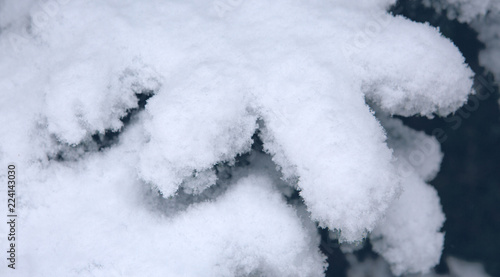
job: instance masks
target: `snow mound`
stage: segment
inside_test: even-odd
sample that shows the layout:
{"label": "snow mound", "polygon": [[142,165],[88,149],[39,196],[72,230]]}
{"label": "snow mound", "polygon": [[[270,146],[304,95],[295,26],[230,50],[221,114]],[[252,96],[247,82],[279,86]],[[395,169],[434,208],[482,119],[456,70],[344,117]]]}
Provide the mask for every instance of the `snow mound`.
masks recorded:
{"label": "snow mound", "polygon": [[399,198],[389,207],[383,219],[379,221],[377,226],[370,235],[373,250],[379,253],[389,262],[392,271],[396,276],[405,273],[425,273],[439,262],[444,242],[444,234],[440,232],[445,219],[436,190],[424,182],[433,179],[440,165],[442,156],[437,139],[427,136],[422,132],[416,132],[403,125],[400,120],[387,117],[383,114],[376,114],[388,132],[388,144],[394,151],[399,172],[403,178],[403,191]]}
{"label": "snow mound", "polygon": [[[54,164],[44,172],[45,180],[31,180],[22,191],[23,215],[23,227],[19,236],[23,240],[18,249],[23,264],[16,269],[16,276],[48,275],[55,276],[157,276],[250,276],[254,275],[279,276],[322,276],[326,259],[318,250],[319,238],[314,228],[306,227],[293,207],[288,205],[269,177],[254,172],[234,181],[225,193],[213,201],[194,203],[186,210],[167,217],[162,215],[163,211],[151,204],[152,198],[130,170],[133,154],[123,155],[123,151],[112,151],[106,155],[95,155],[77,168]],[[55,224],[54,219],[71,224]],[[65,182],[72,177],[74,182]]]}
{"label": "snow mound", "polygon": [[[402,184],[419,193],[414,196],[429,196],[432,203],[421,211],[437,211],[435,194],[420,183],[435,174],[438,157],[416,169],[418,176],[407,185],[387,144],[385,131],[366,102],[376,103],[384,113],[404,115],[446,115],[462,105],[471,91],[471,72],[456,47],[434,28],[390,15],[386,11],[394,1],[284,1],[248,1],[226,5],[223,13],[217,1],[97,1],[23,1],[18,5],[0,0],[0,77],[0,90],[6,92],[0,103],[0,124],[11,128],[0,131],[0,163],[14,161],[29,168],[27,179],[49,191],[66,190],[53,204],[38,198],[39,189],[25,190],[26,206],[39,202],[40,211],[25,220],[34,230],[43,229],[42,218],[51,223],[51,210],[62,207],[77,214],[83,210],[96,211],[99,217],[81,216],[60,244],[68,246],[74,237],[83,236],[81,252],[62,255],[70,264],[93,251],[91,238],[81,231],[104,225],[118,212],[120,221],[129,221],[127,203],[111,211],[107,201],[87,203],[94,196],[90,191],[108,174],[121,174],[123,186],[132,187],[145,184],[168,200],[176,199],[180,190],[194,198],[217,184],[217,166],[234,163],[236,157],[250,151],[254,133],[259,133],[266,150],[291,186],[298,189],[311,219],[323,227],[339,230],[341,241],[359,241],[375,228],[399,195]],[[265,241],[244,230],[260,224],[257,219],[248,224],[219,219],[214,226],[202,218],[207,215],[193,207],[167,231],[160,228],[151,231],[151,249],[169,233],[181,242],[167,241],[177,247],[162,253],[134,263],[145,265],[169,261],[191,258],[192,253],[207,246],[222,262],[200,254],[208,270],[218,263],[221,267],[217,274],[274,272],[278,275],[291,275],[294,270],[312,275],[321,275],[320,257],[306,249],[302,230],[288,219],[273,230],[257,230],[262,237],[283,235],[281,231],[290,229],[291,235],[283,245],[275,245],[277,251],[258,248]],[[142,247],[132,235],[138,233],[139,226],[123,226],[133,230],[129,236],[116,221],[108,227],[117,235],[101,243],[112,249],[122,249],[124,242],[131,241],[128,251]],[[261,207],[237,194],[228,193],[226,208],[247,213]],[[208,244],[183,247],[195,236],[192,227],[198,223],[212,233]],[[89,163],[107,151],[118,151],[112,167],[105,172]],[[106,147],[89,147],[96,137],[106,137],[110,132],[119,137]],[[387,239],[409,239],[408,246],[417,245],[413,230],[404,228],[409,234],[390,234]],[[238,244],[236,237],[218,237],[217,231],[233,234],[226,230],[239,230],[247,244]],[[412,204],[422,200],[403,197],[408,203],[395,202],[413,216]],[[24,234],[53,242],[58,233],[51,234],[47,228],[39,233],[48,235]],[[82,264],[78,272],[100,270],[102,262]],[[107,198],[120,202],[127,197],[113,188]],[[106,265],[112,264],[113,250],[101,250]],[[217,202],[198,205],[214,212],[220,212]],[[34,252],[37,239],[25,244],[25,253]],[[287,248],[296,239],[294,248],[309,254],[308,259]],[[131,265],[120,264],[105,270],[131,269]],[[30,259],[35,268],[44,267],[42,259]],[[239,203],[230,197],[235,197],[249,207],[231,208]],[[409,269],[422,269],[431,262],[423,262]],[[141,96],[151,96],[140,110]],[[69,214],[63,214],[59,220],[73,221]],[[228,211],[222,218],[236,219],[235,215]],[[159,225],[152,219],[144,219],[146,224]],[[60,151],[75,152],[71,155],[57,155]],[[281,215],[279,208],[273,216],[277,221]],[[386,218],[399,218],[402,214],[394,213]],[[235,244],[222,245],[226,240]],[[139,112],[130,119],[133,110]]]}
{"label": "snow mound", "polygon": [[478,39],[485,44],[485,48],[479,53],[479,61],[481,65],[485,67],[493,73],[498,83],[500,79],[500,2],[496,0],[427,0],[423,2],[428,6],[435,8],[438,12],[445,11],[450,19],[456,19],[462,23],[466,23],[478,32]]}
{"label": "snow mound", "polygon": [[416,273],[421,272],[425,273],[439,262],[444,241],[444,234],[439,231],[443,223],[445,218],[440,205],[438,195],[434,188],[422,182],[417,177],[405,179],[405,184],[404,191],[400,197],[388,210],[385,218],[381,220],[370,236],[374,251],[380,253],[389,263],[393,272],[397,275],[404,273]]}
{"label": "snow mound", "polygon": [[387,145],[394,151],[393,154],[396,159],[397,169],[404,178],[415,173],[424,181],[431,181],[438,173],[443,156],[438,140],[434,137],[429,136],[421,131],[416,131],[404,125],[401,120],[392,118],[386,114],[378,111],[376,114],[387,134]]}
{"label": "snow mound", "polygon": [[[162,90],[148,102],[146,111],[149,118],[144,121],[145,127],[149,140],[142,151],[138,168],[142,179],[150,182],[168,196],[174,194],[182,182],[197,172],[205,172],[221,161],[231,161],[238,154],[249,152],[252,144],[252,137],[257,127],[257,115],[248,110],[246,105],[247,101],[243,84],[239,82],[238,74],[223,64],[213,64],[205,66],[201,66],[191,73],[182,83],[168,91]],[[207,187],[215,183],[214,177],[201,187]],[[198,80],[212,80],[204,83]]]}
{"label": "snow mound", "polygon": [[[471,91],[473,72],[467,67],[463,67],[465,60],[452,43],[437,32],[436,28],[423,24],[412,22],[400,16],[393,17],[379,19],[384,28],[379,26],[378,32],[366,49],[360,50],[353,60],[361,66],[360,71],[366,71],[367,78],[363,80],[362,88],[368,99],[374,101],[380,108],[389,113],[406,116],[416,115],[431,116],[435,114],[445,116],[454,111],[464,104]],[[395,35],[398,39],[394,40]]]}

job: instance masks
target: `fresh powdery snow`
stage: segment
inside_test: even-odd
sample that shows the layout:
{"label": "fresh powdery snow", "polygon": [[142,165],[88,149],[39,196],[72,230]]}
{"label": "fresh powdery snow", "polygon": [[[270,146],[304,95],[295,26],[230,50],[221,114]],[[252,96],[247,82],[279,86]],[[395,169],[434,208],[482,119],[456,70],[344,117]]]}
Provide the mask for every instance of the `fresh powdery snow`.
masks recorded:
{"label": "fresh powdery snow", "polygon": [[[374,250],[381,254],[395,274],[428,272],[440,260],[444,234],[440,232],[444,218],[436,191],[427,184],[438,171],[442,155],[436,140],[406,127],[392,115],[445,116],[461,106],[471,92],[473,74],[458,49],[435,28],[387,13],[394,0],[284,1],[138,1],[126,0],[87,1],[73,0],[33,1],[0,1],[0,125],[0,160],[3,168],[14,162],[18,177],[16,196],[19,221],[16,270],[8,271],[7,260],[2,258],[0,276],[84,276],[323,276],[327,263],[319,249],[320,239],[315,225],[338,232],[341,243],[352,243],[370,236]],[[261,141],[266,156],[251,146]],[[1,224],[0,237],[7,237],[7,224]],[[291,201],[294,188],[299,191],[300,201]],[[6,186],[1,187],[2,200],[7,196]],[[7,240],[0,240],[1,249],[7,249]],[[6,169],[0,175],[5,181]]]}
{"label": "fresh powdery snow", "polygon": [[440,12],[445,10],[448,18],[457,20],[463,23],[467,23],[478,32],[478,39],[484,43],[485,48],[479,52],[479,61],[481,65],[485,67],[494,74],[497,83],[499,83],[500,77],[500,1],[496,0],[424,0],[425,4],[434,8]]}

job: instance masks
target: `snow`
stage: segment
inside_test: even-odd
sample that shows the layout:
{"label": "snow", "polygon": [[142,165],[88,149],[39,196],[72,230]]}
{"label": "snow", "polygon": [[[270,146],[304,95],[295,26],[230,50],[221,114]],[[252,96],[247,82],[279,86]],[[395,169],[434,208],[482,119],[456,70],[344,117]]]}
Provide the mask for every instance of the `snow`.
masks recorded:
{"label": "snow", "polygon": [[[382,259],[380,257],[376,258],[367,258],[361,261],[359,261],[354,255],[349,255],[347,258],[351,267],[348,271],[347,276],[350,277],[393,277],[394,275],[390,272],[388,264]],[[415,277],[490,277],[485,272],[483,267],[480,263],[468,262],[451,256],[446,258],[446,263],[449,269],[449,274],[439,274],[432,272],[425,274],[416,274],[404,275],[402,276]]]}
{"label": "snow", "polygon": [[[165,216],[159,206],[154,204],[155,197],[143,183],[135,178],[130,168],[133,154],[123,156],[121,148],[103,155],[94,155],[78,166],[55,165],[44,173],[50,182],[30,180],[19,194],[23,196],[23,227],[19,236],[21,240],[18,248],[20,264],[16,273],[20,276],[46,275],[57,276],[154,276],[158,275],[177,276],[239,276],[265,272],[271,276],[321,276],[325,260],[318,250],[319,237],[299,219],[294,208],[286,204],[282,195],[272,184],[272,178],[257,172],[244,173],[216,200],[194,203],[186,210]],[[74,182],[64,182],[72,177]],[[71,224],[57,224],[64,221]]]}
{"label": "snow", "polygon": [[387,135],[387,145],[391,148],[396,159],[397,169],[404,178],[414,174],[418,175],[422,181],[431,181],[438,173],[443,156],[441,152],[440,145],[436,138],[428,135],[421,131],[416,131],[404,125],[402,121],[391,117],[386,113],[380,111],[379,108],[374,108],[377,110],[376,114],[377,118],[381,123],[385,130]]}
{"label": "snow", "polygon": [[470,22],[478,18],[487,16],[489,13],[499,9],[500,5],[498,1],[492,0],[429,0],[425,0],[424,3],[429,6],[433,6],[438,12],[445,11],[448,17],[452,19],[457,19],[461,22]]}
{"label": "snow", "polygon": [[[458,50],[433,27],[390,15],[385,11],[394,1],[245,1],[220,15],[211,1],[53,1],[50,12],[42,2],[24,1],[17,5],[0,0],[0,89],[2,93],[0,125],[10,127],[0,132],[0,163],[16,162],[23,175],[19,210],[24,218],[20,259],[30,266],[19,269],[26,275],[30,269],[56,276],[79,275],[142,275],[146,272],[199,276],[199,271],[219,275],[321,276],[325,260],[319,253],[314,223],[340,232],[340,241],[357,242],[373,231],[382,237],[380,250],[396,271],[425,271],[439,259],[443,236],[438,232],[443,220],[436,192],[425,183],[436,174],[441,157],[434,140],[397,126],[384,128],[366,102],[388,115],[446,115],[462,105],[471,91],[472,73]],[[233,167],[237,157],[250,152],[254,134],[258,134],[272,160],[244,180],[218,180],[217,171],[224,166]],[[426,163],[415,166],[408,178],[396,162],[416,145],[432,154]],[[280,194],[289,195],[292,188],[299,190],[303,201],[287,207]],[[157,191],[162,195],[165,207],[159,211],[145,207]],[[103,149],[91,137],[105,138],[110,131],[119,137]],[[406,137],[404,142],[391,142],[386,135],[392,127]],[[407,251],[424,248],[430,256],[412,260]],[[260,177],[262,172],[281,174],[285,181]],[[408,249],[386,248],[383,243],[395,241]],[[143,109],[139,110],[139,95],[151,96]],[[415,228],[400,220],[415,216]],[[128,124],[122,119],[135,110]],[[396,225],[405,232],[391,232]],[[121,259],[122,253],[138,253]],[[396,260],[396,256],[411,259],[407,261]],[[426,235],[419,239],[415,232]],[[421,137],[429,144],[420,144]]]}
{"label": "snow", "polygon": [[486,67],[490,71],[494,74],[496,83],[498,83],[500,79],[500,10],[500,6],[499,4],[496,11],[491,11],[490,16],[472,24],[479,34],[478,37],[486,46],[479,54],[479,60],[480,64]]}
{"label": "snow", "polygon": [[[138,168],[143,179],[154,184],[166,195],[173,195],[184,179],[191,175],[195,171],[202,171],[209,170],[212,166],[220,161],[229,161],[238,155],[249,151],[252,143],[252,137],[257,127],[257,114],[247,111],[244,90],[235,73],[225,68],[223,64],[214,64],[199,67],[183,80],[182,84],[169,91],[161,91],[148,102],[147,110],[150,120],[145,120],[145,130],[148,135],[149,140],[141,154],[141,159]],[[197,80],[211,80],[211,83],[201,83]]]}
{"label": "snow", "polygon": [[[465,89],[471,86],[473,73],[469,68],[463,66],[465,61],[459,52],[455,51],[456,47],[438,33],[436,29],[426,24],[422,24],[409,21],[403,17],[398,16],[387,19],[386,27],[379,31],[366,49],[360,50],[353,60],[362,67],[360,71],[366,71],[366,79],[362,80],[361,87],[367,98],[375,102],[385,111],[391,114],[407,116],[418,114],[431,117],[435,114],[444,116],[454,111],[466,101],[471,89]],[[398,39],[394,40],[395,35]]]}
{"label": "snow", "polygon": [[405,180],[404,191],[400,197],[388,210],[384,218],[370,235],[374,251],[378,252],[390,263],[392,271],[397,275],[404,273],[411,273],[426,272],[435,265],[439,263],[444,241],[444,234],[439,231],[443,223],[445,218],[439,203],[439,198],[435,189],[414,177],[410,177]]}
{"label": "snow", "polygon": [[383,219],[379,221],[377,226],[370,235],[373,250],[382,255],[390,265],[393,273],[399,275],[406,273],[425,273],[439,262],[444,241],[444,234],[440,232],[445,219],[436,190],[424,182],[433,179],[439,168],[442,157],[439,144],[435,138],[427,136],[422,132],[415,131],[403,125],[399,119],[390,118],[387,114],[378,112],[377,116],[387,131],[388,144],[394,151],[399,172],[402,176],[403,190],[401,195],[388,209]]}
{"label": "snow", "polygon": [[440,12],[444,9],[450,19],[456,19],[461,22],[466,23],[478,32],[478,39],[485,44],[485,48],[480,51],[479,58],[480,64],[485,67],[494,74],[497,84],[500,79],[500,2],[495,0],[427,0],[423,2],[428,6],[431,6]]}
{"label": "snow", "polygon": [[468,262],[452,257],[447,257],[447,263],[450,269],[450,273],[455,276],[460,277],[488,277],[490,276],[486,273],[482,264],[474,262]]}
{"label": "snow", "polygon": [[350,265],[350,267],[347,272],[347,277],[392,277],[392,275],[388,264],[383,259],[379,257],[375,259],[371,258],[367,258],[361,261],[358,260],[353,254],[347,256],[347,259]]}

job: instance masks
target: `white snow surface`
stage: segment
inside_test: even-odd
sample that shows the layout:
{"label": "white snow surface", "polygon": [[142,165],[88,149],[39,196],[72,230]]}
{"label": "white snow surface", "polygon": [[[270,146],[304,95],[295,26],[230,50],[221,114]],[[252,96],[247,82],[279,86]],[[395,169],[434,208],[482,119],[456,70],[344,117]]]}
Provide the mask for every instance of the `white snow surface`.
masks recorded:
{"label": "white snow surface", "polygon": [[445,10],[449,19],[456,19],[460,22],[469,24],[474,29],[478,32],[478,39],[485,44],[485,48],[480,51],[479,58],[480,64],[485,67],[494,74],[497,84],[500,79],[500,1],[496,0],[425,0],[424,2],[427,6],[431,6],[439,12]]}
{"label": "white snow surface", "polygon": [[387,132],[388,138],[388,144],[394,151],[398,170],[402,177],[403,191],[401,195],[388,209],[383,219],[379,221],[377,226],[370,235],[373,251],[380,253],[390,265],[392,272],[396,275],[408,273],[426,273],[435,265],[439,263],[444,242],[444,234],[440,232],[445,219],[436,190],[424,182],[433,179],[439,168],[442,157],[438,141],[434,138],[413,130],[403,125],[399,119],[393,119],[382,113],[376,113]]}
{"label": "white snow surface", "polygon": [[[399,168],[384,129],[364,101],[369,100],[389,115],[446,115],[462,105],[471,91],[472,74],[456,47],[433,27],[390,15],[385,11],[393,1],[244,1],[221,8],[218,1],[94,1],[64,0],[44,2],[22,0],[18,2],[0,1],[0,90],[3,94],[0,103],[0,164],[15,163],[19,170],[19,213],[23,215],[21,252],[28,266],[19,270],[25,275],[30,270],[55,276],[83,275],[94,276],[125,275],[144,276],[143,272],[162,272],[168,275],[198,276],[200,271],[212,276],[263,274],[270,276],[321,276],[324,263],[317,249],[318,242],[304,222],[313,221],[340,233],[342,241],[359,241],[383,221],[398,224],[398,217],[417,217],[417,229],[412,231],[406,221],[399,234],[378,229],[390,241],[404,242],[407,247],[419,247],[417,230],[432,239],[423,245],[432,253],[429,260],[416,260],[410,264],[392,259],[396,252],[384,256],[395,264],[395,271],[425,271],[441,253],[438,228],[442,218],[425,218],[429,211],[440,211],[436,194],[426,183],[436,173],[440,158],[434,154],[428,165],[417,166],[408,180]],[[178,199],[180,187],[188,194],[199,195],[216,184],[215,164],[234,163],[235,156],[249,152],[257,128],[266,150],[290,185],[299,190],[310,218],[301,221],[280,197],[275,181],[253,176],[234,184],[233,188],[206,203],[183,203],[187,208],[166,219],[144,207],[144,187],[159,190],[166,200]],[[104,138],[105,132],[121,132],[113,145],[98,152],[91,136]],[[136,94],[151,95],[144,109],[133,116],[126,128],[120,119],[139,106]],[[137,253],[137,258],[121,258],[121,253]],[[401,189],[416,193],[410,197],[400,195]],[[410,208],[419,203],[424,206],[418,212]],[[47,257],[60,257],[57,266]],[[6,226],[1,227],[0,236],[5,236]]]}
{"label": "white snow surface", "polygon": [[392,272],[398,275],[405,273],[417,273],[421,272],[425,273],[435,265],[439,263],[444,242],[444,234],[439,231],[442,226],[445,218],[440,205],[438,195],[434,188],[424,183],[417,176],[406,177],[404,191],[400,197],[388,210],[383,220],[379,221],[378,225],[370,235],[371,241],[374,251],[378,252],[388,261],[391,266]]}
{"label": "white snow surface", "polygon": [[265,274],[269,276],[321,276],[324,269],[324,256],[318,250],[319,238],[314,229],[304,225],[294,208],[286,204],[282,195],[273,185],[272,178],[263,172],[250,172],[237,179],[227,191],[215,200],[194,203],[186,210],[166,216],[145,184],[136,178],[132,170],[134,152],[123,156],[125,145],[101,155],[93,155],[77,165],[53,165],[36,178],[24,179],[24,186],[18,191],[23,208],[22,213],[23,222],[18,235],[20,242],[17,249],[19,264],[14,276],[248,276],[254,274]]}

